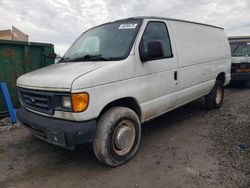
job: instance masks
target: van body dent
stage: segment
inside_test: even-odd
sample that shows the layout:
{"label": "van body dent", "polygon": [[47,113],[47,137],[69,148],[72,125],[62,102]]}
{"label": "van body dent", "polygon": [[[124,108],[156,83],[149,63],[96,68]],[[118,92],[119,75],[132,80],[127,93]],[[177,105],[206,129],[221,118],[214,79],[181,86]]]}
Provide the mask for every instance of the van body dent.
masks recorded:
{"label": "van body dent", "polygon": [[74,149],[75,145],[91,141],[97,158],[102,162],[111,166],[116,166],[124,163],[134,156],[139,146],[141,134],[141,124],[169,111],[205,95],[206,106],[210,109],[221,107],[223,99],[223,86],[227,85],[230,81],[231,57],[229,43],[223,29],[215,26],[174,19],[151,17],[138,17],[114,21],[93,28],[83,33],[72,45],[61,60],[56,64],[28,73],[18,78],[17,83],[19,90],[19,96],[22,106],[17,113],[19,121],[38,137],[48,142],[70,149]]}

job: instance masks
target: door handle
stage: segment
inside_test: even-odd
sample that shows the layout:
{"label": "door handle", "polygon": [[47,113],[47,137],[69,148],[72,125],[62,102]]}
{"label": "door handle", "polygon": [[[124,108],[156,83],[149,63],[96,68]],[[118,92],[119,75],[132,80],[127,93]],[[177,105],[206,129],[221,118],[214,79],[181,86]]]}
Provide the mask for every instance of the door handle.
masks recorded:
{"label": "door handle", "polygon": [[176,82],[178,78],[177,71],[174,71],[174,79]]}

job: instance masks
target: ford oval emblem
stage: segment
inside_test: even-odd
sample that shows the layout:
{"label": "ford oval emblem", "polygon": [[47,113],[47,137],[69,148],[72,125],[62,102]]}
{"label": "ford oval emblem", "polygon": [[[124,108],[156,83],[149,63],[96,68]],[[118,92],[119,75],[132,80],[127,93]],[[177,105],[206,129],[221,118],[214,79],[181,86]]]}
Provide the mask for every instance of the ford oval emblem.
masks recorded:
{"label": "ford oval emblem", "polygon": [[35,103],[35,99],[34,98],[30,98],[31,102],[34,103]]}

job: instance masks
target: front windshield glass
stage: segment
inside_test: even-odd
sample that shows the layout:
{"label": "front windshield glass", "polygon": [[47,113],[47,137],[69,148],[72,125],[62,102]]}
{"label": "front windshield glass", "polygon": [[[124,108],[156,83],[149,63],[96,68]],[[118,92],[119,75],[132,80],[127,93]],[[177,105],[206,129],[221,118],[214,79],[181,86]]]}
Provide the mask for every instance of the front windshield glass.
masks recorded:
{"label": "front windshield glass", "polygon": [[129,54],[135,38],[141,24],[141,20],[137,19],[129,20],[119,21],[102,25],[89,30],[84,33],[76,40],[65,54],[63,58],[64,61],[87,61],[92,60],[90,61],[107,60],[118,60],[126,58]]}
{"label": "front windshield glass", "polygon": [[250,43],[246,42],[241,42],[239,43],[231,43],[230,45],[231,49],[231,53],[233,57],[239,57],[246,56],[250,56]]}

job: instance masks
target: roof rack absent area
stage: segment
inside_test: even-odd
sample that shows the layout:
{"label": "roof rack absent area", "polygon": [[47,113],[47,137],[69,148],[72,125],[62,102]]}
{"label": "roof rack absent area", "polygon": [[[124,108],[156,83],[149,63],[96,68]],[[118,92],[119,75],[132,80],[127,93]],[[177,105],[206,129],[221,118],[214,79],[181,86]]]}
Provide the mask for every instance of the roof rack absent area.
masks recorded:
{"label": "roof rack absent area", "polygon": [[208,24],[201,23],[197,22],[190,21],[179,19],[171,18],[163,17],[147,16],[143,16],[139,17],[133,17],[121,19],[115,21],[115,22],[118,21],[132,20],[135,19],[159,19],[168,20],[182,22],[197,24],[207,26],[216,28],[221,29],[225,30],[224,29],[224,28]]}

